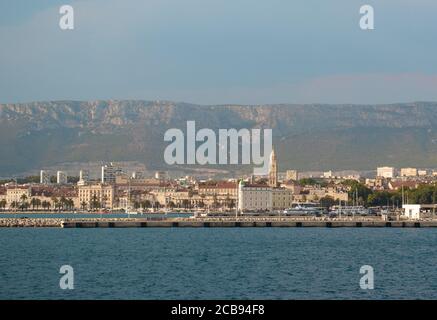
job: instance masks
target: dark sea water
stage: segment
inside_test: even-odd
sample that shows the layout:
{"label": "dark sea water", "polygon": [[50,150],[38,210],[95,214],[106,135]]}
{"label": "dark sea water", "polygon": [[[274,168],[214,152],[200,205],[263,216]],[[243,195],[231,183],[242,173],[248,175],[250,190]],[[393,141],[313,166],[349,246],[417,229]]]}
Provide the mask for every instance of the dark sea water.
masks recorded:
{"label": "dark sea water", "polygon": [[[310,228],[208,228],[77,229],[26,229],[6,228],[0,230],[0,299],[357,299],[437,299],[437,231],[432,229]],[[362,290],[359,285],[360,275],[359,270],[362,265],[371,265],[375,271],[374,290]],[[61,276],[59,270],[62,265],[71,265],[74,269],[74,290],[60,290],[59,283]]]}

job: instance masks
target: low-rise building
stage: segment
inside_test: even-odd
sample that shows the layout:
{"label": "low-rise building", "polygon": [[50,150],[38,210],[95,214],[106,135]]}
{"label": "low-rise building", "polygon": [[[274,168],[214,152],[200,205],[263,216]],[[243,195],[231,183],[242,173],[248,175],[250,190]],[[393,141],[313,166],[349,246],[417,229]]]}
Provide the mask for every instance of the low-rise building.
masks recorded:
{"label": "low-rise building", "polygon": [[428,173],[427,170],[425,170],[421,169],[423,170],[418,170],[418,176],[422,177],[426,177]]}
{"label": "low-rise building", "polygon": [[401,207],[403,207],[403,216],[408,218],[409,219],[416,220],[420,219],[421,214],[421,205],[419,204],[405,204]]}

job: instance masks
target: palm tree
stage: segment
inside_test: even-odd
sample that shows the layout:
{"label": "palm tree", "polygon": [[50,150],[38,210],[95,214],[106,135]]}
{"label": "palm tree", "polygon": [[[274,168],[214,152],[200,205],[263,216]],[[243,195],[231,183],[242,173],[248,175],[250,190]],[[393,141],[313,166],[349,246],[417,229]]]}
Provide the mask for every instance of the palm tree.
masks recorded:
{"label": "palm tree", "polygon": [[85,211],[87,206],[87,203],[84,201],[82,201],[81,204],[82,210]]}
{"label": "palm tree", "polygon": [[63,209],[67,209],[68,205],[68,201],[67,200],[63,195],[60,199],[59,203],[60,209],[65,210]]}
{"label": "palm tree", "polygon": [[55,211],[58,206],[59,202],[60,201],[56,198],[58,197],[53,197],[51,198],[53,205]]}
{"label": "palm tree", "polygon": [[42,204],[43,209],[47,209],[47,211],[50,207],[51,206],[49,201],[43,200],[41,206]]}
{"label": "palm tree", "polygon": [[37,211],[38,210],[40,205],[41,205],[41,200],[37,198],[35,202],[36,206]]}
{"label": "palm tree", "polygon": [[20,200],[22,204],[24,204],[28,198],[26,194],[22,194],[20,197]]}
{"label": "palm tree", "polygon": [[23,211],[28,209],[30,205],[29,206],[29,202],[28,202],[24,201],[26,202],[21,202],[19,205],[20,209]]}
{"label": "palm tree", "polygon": [[65,202],[65,209],[70,210],[72,210],[74,206],[74,201],[70,198],[66,199],[65,198],[64,204]]}
{"label": "palm tree", "polygon": [[106,203],[108,199],[108,196],[107,195],[103,195],[102,200],[102,206],[106,207]]}
{"label": "palm tree", "polygon": [[32,206],[32,210],[35,210],[37,200],[39,199],[36,198],[32,198],[30,202],[31,206]]}
{"label": "palm tree", "polygon": [[175,207],[175,203],[173,201],[169,201],[168,206],[171,210],[172,209]]}
{"label": "palm tree", "polygon": [[139,209],[140,207],[140,203],[137,201],[134,202],[134,207],[135,209]]}
{"label": "palm tree", "polygon": [[18,202],[17,201],[13,201],[10,206],[10,207],[15,209],[16,208],[18,207]]}
{"label": "palm tree", "polygon": [[1,199],[3,200],[0,200],[0,209],[1,207],[4,211],[6,207],[6,205],[7,203],[5,199]]}
{"label": "palm tree", "polygon": [[158,209],[162,206],[161,205],[159,201],[156,201],[155,204],[155,208]]}
{"label": "palm tree", "polygon": [[96,194],[95,194],[91,197],[90,204],[90,208],[92,209],[96,209],[100,207],[100,203],[99,202]]}
{"label": "palm tree", "polygon": [[21,208],[23,212],[25,208],[26,210],[28,206],[28,203],[26,201],[28,198],[26,194],[22,194],[20,197],[21,204],[20,202],[20,208]]}

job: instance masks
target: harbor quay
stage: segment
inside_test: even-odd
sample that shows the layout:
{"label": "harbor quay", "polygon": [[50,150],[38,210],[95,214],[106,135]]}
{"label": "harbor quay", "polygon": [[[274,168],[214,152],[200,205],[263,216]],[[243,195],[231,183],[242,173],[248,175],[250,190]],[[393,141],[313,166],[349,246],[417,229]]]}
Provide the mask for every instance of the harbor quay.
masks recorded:
{"label": "harbor quay", "polygon": [[131,218],[96,218],[74,219],[50,218],[0,218],[0,227],[47,228],[47,227],[64,228],[211,228],[227,228],[232,227],[239,228],[280,227],[284,228],[291,227],[297,228],[302,227],[344,228],[357,228],[361,227],[376,228],[388,227],[403,228],[420,228],[437,227],[437,220],[417,220],[385,221],[378,219],[364,218],[346,219],[322,219],[303,217],[299,219],[295,217],[291,218],[254,217],[248,218],[233,217],[213,218],[205,218],[177,218],[155,219]]}
{"label": "harbor quay", "polygon": [[63,228],[164,228],[246,228],[269,227],[328,227],[346,227],[350,228],[361,227],[389,227],[408,228],[437,227],[437,221],[387,221],[368,219],[334,220],[312,219],[296,219],[278,218],[276,219],[268,217],[264,218],[240,218],[198,218],[194,219],[184,218],[177,218],[158,220],[145,220],[139,219],[127,221],[126,220],[110,221],[65,221],[61,224]]}

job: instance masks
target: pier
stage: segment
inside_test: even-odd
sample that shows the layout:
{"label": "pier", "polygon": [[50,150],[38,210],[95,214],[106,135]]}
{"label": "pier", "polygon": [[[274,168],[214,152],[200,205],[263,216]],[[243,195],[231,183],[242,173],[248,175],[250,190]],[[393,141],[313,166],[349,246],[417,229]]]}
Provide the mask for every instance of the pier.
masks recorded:
{"label": "pier", "polygon": [[372,228],[385,228],[389,227],[398,228],[422,228],[437,227],[437,221],[265,221],[257,220],[253,221],[239,220],[216,220],[212,221],[195,219],[191,221],[183,220],[173,220],[151,221],[142,220],[128,221],[66,221],[61,224],[63,228],[228,228],[232,227],[237,228],[279,227],[284,228],[306,228],[310,227],[339,228],[359,228],[363,227]]}

